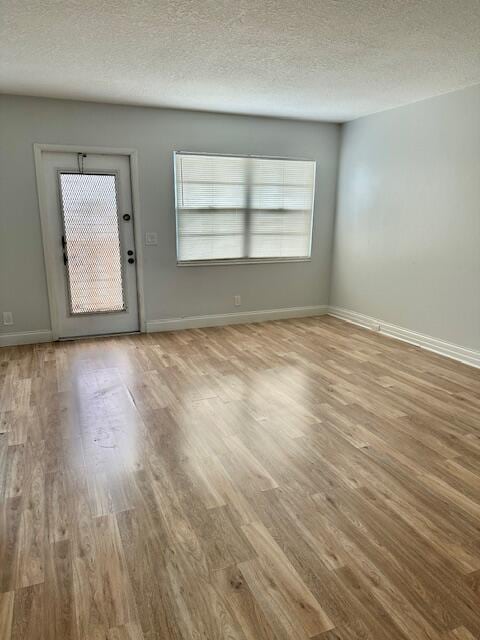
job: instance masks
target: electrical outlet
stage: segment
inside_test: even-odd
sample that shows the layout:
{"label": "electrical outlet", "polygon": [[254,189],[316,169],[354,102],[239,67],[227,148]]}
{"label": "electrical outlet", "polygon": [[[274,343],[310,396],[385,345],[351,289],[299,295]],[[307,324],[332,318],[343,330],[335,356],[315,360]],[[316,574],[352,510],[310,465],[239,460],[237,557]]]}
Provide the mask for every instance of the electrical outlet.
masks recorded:
{"label": "electrical outlet", "polygon": [[7,311],[3,312],[3,324],[6,325],[13,325],[13,316],[12,312],[8,312]]}
{"label": "electrical outlet", "polygon": [[240,306],[241,304],[241,296],[239,295],[235,295],[234,298],[234,305],[236,306]]}

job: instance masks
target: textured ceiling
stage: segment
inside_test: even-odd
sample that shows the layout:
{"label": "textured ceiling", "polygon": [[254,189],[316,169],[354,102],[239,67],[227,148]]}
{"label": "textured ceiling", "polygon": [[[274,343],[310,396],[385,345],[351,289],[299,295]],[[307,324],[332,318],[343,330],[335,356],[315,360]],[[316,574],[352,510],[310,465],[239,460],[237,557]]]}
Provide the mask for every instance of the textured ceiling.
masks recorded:
{"label": "textured ceiling", "polygon": [[0,0],[0,92],[113,102],[341,121],[414,101],[480,82],[480,0],[107,0]]}

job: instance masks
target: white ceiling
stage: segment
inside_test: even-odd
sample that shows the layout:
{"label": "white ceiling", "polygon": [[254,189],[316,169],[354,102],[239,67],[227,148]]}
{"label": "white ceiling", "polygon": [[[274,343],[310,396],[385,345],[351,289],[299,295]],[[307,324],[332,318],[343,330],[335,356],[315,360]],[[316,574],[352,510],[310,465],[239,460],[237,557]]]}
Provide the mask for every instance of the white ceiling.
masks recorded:
{"label": "white ceiling", "polygon": [[0,0],[0,92],[135,104],[343,121],[480,82],[480,0],[35,0],[31,2]]}

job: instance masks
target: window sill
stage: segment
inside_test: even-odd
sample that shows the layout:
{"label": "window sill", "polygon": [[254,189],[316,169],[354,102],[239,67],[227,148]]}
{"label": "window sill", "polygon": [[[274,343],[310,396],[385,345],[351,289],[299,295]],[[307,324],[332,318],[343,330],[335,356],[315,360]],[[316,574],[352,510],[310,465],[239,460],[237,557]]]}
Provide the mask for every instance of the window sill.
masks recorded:
{"label": "window sill", "polygon": [[208,260],[177,261],[177,267],[183,267],[210,266],[239,265],[262,264],[287,263],[311,262],[311,257],[293,257],[291,258],[256,258],[234,259]]}

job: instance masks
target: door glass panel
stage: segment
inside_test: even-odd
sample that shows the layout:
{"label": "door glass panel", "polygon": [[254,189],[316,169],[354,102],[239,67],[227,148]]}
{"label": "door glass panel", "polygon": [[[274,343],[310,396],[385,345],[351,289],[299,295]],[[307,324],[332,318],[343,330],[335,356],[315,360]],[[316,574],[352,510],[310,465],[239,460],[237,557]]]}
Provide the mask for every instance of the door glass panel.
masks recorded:
{"label": "door glass panel", "polygon": [[75,173],[60,173],[60,188],[63,218],[64,236],[64,247],[68,284],[70,310],[71,314],[85,314],[124,311],[126,307],[125,301],[117,204],[116,179],[114,175],[85,174]]}

